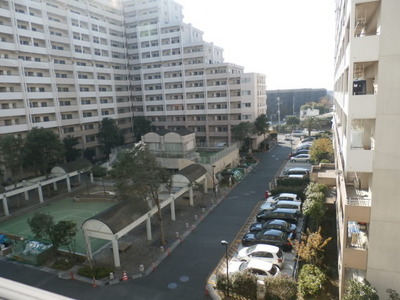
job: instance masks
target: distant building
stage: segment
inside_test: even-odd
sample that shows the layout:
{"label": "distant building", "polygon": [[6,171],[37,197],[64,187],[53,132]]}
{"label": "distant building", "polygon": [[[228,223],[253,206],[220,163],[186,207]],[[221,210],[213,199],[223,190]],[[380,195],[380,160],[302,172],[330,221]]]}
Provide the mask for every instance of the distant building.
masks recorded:
{"label": "distant building", "polygon": [[280,116],[281,122],[287,115],[295,115],[299,116],[301,106],[308,102],[319,102],[323,98],[328,98],[328,94],[326,89],[286,89],[282,90],[267,90],[267,115],[270,121],[274,122],[278,122],[278,107],[277,100],[278,96],[280,100],[279,110],[280,108]]}

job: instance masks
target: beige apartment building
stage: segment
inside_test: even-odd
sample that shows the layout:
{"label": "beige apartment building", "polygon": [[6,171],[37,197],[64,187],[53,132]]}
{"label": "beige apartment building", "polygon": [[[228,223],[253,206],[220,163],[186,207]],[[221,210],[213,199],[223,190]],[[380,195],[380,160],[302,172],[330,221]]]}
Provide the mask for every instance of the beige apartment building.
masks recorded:
{"label": "beige apartment building", "polygon": [[159,129],[166,129],[174,131],[186,128],[196,133],[197,143],[201,145],[213,145],[223,142],[232,143],[231,127],[244,121],[252,122],[260,115],[266,113],[266,84],[264,75],[253,73],[244,73],[243,67],[224,62],[223,55],[223,49],[203,40],[201,31],[188,24],[183,23],[182,6],[173,1],[134,1],[126,0],[124,4],[124,9],[129,65],[132,82],[132,89],[133,111],[135,116],[145,116]]}
{"label": "beige apartment building", "polygon": [[98,147],[97,134],[100,122],[105,117],[115,119],[125,138],[126,143],[133,142],[132,129],[134,116],[145,116],[159,129],[163,128],[171,130],[186,128],[195,132],[200,143],[231,142],[230,127],[242,121],[252,121],[266,110],[265,76],[260,74],[245,74],[242,67],[223,62],[222,49],[202,40],[202,32],[183,22],[182,7],[173,1],[147,0],[112,1],[104,0],[67,1],[61,0],[0,0],[0,135],[12,134],[23,136],[34,127],[51,128],[63,138],[69,135],[79,137],[81,149]]}
{"label": "beige apartment building", "polygon": [[387,298],[386,289],[391,288],[400,292],[400,265],[397,260],[400,249],[400,203],[398,193],[400,181],[400,141],[399,137],[400,119],[400,38],[398,32],[400,25],[400,0],[336,0],[336,34],[334,99],[335,103],[334,124],[337,175],[337,208],[340,290],[343,296],[346,280],[353,278],[366,278],[378,291],[382,299]]}

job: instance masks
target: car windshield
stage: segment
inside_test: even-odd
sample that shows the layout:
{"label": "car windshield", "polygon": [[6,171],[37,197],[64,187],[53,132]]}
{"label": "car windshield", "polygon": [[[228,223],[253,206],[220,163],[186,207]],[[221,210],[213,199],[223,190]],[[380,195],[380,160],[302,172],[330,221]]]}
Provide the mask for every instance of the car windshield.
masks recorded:
{"label": "car windshield", "polygon": [[248,247],[247,251],[246,249],[246,254],[251,254],[249,253],[253,252],[256,247],[256,245],[252,245],[254,246]]}

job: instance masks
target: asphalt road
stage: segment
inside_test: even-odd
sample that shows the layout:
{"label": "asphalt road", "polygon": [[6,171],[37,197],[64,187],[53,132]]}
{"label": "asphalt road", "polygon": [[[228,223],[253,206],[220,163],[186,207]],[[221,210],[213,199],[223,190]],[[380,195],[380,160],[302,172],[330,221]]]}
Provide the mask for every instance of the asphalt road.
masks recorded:
{"label": "asphalt road", "polygon": [[154,272],[147,276],[138,279],[130,280],[113,285],[93,287],[89,284],[74,280],[59,279],[55,275],[32,268],[0,260],[0,276],[76,299],[124,299],[155,300],[160,299],[165,300],[188,299],[186,300],[209,299],[205,294],[205,288],[208,278],[218,263],[225,254],[225,248],[221,244],[221,240],[233,241],[257,203],[264,198],[264,192],[268,188],[268,184],[283,165],[290,151],[290,142],[283,142],[280,136],[280,141],[271,151],[258,155],[260,162],[253,171],[244,178],[227,196],[196,228],[157,268]]}

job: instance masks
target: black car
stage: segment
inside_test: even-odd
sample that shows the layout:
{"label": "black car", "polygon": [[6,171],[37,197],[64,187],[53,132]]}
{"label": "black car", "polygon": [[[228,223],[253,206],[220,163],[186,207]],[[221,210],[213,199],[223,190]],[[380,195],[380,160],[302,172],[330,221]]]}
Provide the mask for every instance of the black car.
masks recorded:
{"label": "black car", "polygon": [[277,209],[269,210],[263,210],[258,213],[256,217],[256,221],[259,222],[265,222],[269,220],[276,219],[281,219],[293,224],[297,224],[299,216],[299,214],[298,210],[294,209],[282,208],[275,208]]}
{"label": "black car", "polygon": [[248,230],[252,233],[255,233],[260,231],[264,231],[270,229],[276,229],[282,231],[283,231],[289,234],[291,233],[295,233],[296,231],[297,226],[296,225],[280,219],[274,219],[261,223],[254,223],[250,225],[250,229]]}
{"label": "black car", "polygon": [[291,250],[292,246],[289,239],[292,238],[292,235],[289,236],[286,232],[274,229],[269,229],[269,230],[257,232],[258,233],[248,233],[243,236],[242,241],[242,245],[246,247],[256,244],[265,244],[274,245],[280,247],[282,250],[287,251]]}

